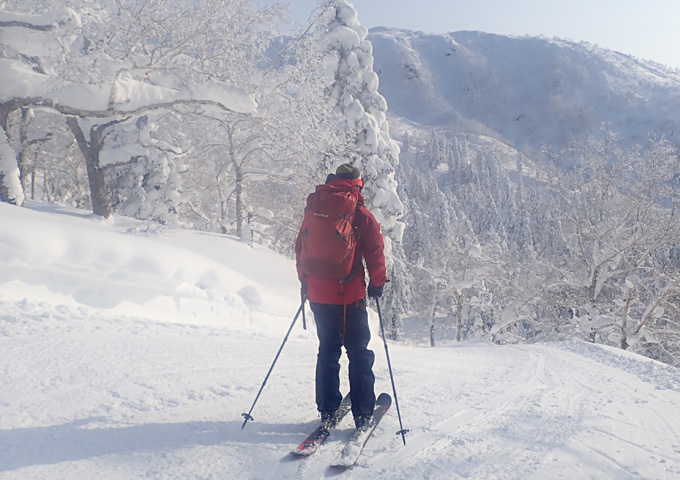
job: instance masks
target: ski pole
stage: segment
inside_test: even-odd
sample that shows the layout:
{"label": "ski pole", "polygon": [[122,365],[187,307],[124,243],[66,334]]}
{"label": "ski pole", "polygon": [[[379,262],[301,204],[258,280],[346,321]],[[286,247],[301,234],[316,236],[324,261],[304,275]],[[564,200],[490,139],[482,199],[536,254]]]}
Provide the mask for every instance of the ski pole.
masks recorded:
{"label": "ski pole", "polygon": [[254,421],[254,419],[251,414],[258,400],[271,373],[288,338],[290,334],[297,319],[304,308],[304,300],[300,306],[288,330],[269,370],[264,380],[252,405],[248,413],[242,413],[242,415],[245,419],[241,429],[245,429],[244,428],[249,420]]}
{"label": "ski pole", "polygon": [[381,334],[383,340],[388,366],[392,388],[394,396],[395,404],[399,421],[400,429],[396,434],[402,436],[403,444],[406,445],[405,435],[410,431],[403,428],[397,396],[391,365],[388,349],[388,347],[385,336],[379,301],[378,297],[375,297],[379,319]]}

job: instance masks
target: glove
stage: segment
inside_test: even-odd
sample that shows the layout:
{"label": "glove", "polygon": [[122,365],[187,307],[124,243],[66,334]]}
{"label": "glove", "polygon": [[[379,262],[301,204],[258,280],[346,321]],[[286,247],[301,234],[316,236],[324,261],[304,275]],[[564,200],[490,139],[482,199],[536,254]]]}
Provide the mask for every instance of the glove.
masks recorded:
{"label": "glove", "polygon": [[301,293],[301,297],[302,299],[306,299],[307,293],[307,284],[301,284],[300,293]]}
{"label": "glove", "polygon": [[368,296],[371,298],[378,298],[382,296],[383,290],[384,285],[378,286],[374,286],[376,285],[369,284],[368,289]]}

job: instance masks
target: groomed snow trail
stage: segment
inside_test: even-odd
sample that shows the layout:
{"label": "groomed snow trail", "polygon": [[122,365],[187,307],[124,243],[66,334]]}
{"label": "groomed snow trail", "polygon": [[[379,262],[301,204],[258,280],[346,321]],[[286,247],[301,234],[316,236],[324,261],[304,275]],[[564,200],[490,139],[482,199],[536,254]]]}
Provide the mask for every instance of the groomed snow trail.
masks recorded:
{"label": "groomed snow trail", "polygon": [[[152,478],[316,479],[336,475],[328,466],[350,434],[351,419],[347,419],[317,453],[306,459],[291,459],[288,453],[316,423],[312,393],[314,342],[310,332],[298,332],[289,341],[253,413],[255,420],[242,430],[240,412],[248,410],[281,340],[261,334],[241,334],[211,326],[193,326],[120,318],[98,318],[90,312],[58,308],[48,315],[39,310],[45,306],[27,301],[12,304],[2,302],[0,341],[4,388],[0,394],[3,416],[0,432],[0,479],[64,478],[87,479]],[[427,479],[674,479],[680,477],[680,383],[674,369],[635,356],[600,347],[576,343],[553,345],[497,346],[482,342],[467,342],[439,348],[390,346],[405,427],[411,428],[405,448],[401,443],[394,406],[379,426],[355,468],[342,474],[342,478]],[[382,347],[376,341],[378,389],[390,391]]]}
{"label": "groomed snow trail", "polygon": [[[298,290],[292,261],[220,236],[187,232],[143,235],[119,218],[113,225],[74,210],[22,209],[0,204],[0,419],[0,480],[69,479],[235,479],[239,480],[340,478],[347,479],[610,480],[675,480],[680,478],[680,374],[677,369],[616,349],[577,342],[543,345],[500,346],[475,340],[435,347],[389,343],[403,425],[411,430],[403,447],[394,404],[375,432],[355,467],[341,474],[328,467],[352,432],[348,417],[320,449],[307,459],[291,459],[289,453],[318,422],[313,399],[314,364],[317,344],[310,312],[306,331],[296,324],[245,430],[241,413],[248,411],[296,311]],[[392,393],[376,316],[371,314],[377,390]],[[343,392],[347,391],[346,362],[343,358]]]}
{"label": "groomed snow trail", "polygon": [[[677,478],[680,474],[679,428],[680,424],[680,380],[675,369],[618,351],[579,343],[554,345],[502,346],[466,343],[448,349],[448,354],[418,355],[417,360],[427,363],[434,388],[418,393],[413,403],[424,406],[421,416],[422,432],[413,434],[406,453],[398,459],[386,458],[381,464],[385,476],[430,478],[525,479]],[[450,401],[441,400],[448,393]],[[443,382],[454,388],[447,389]]]}

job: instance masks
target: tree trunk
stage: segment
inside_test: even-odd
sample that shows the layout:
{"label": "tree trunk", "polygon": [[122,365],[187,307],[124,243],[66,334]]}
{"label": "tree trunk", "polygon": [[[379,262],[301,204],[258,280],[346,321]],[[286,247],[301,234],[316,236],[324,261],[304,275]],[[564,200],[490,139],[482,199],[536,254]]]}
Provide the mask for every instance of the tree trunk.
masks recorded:
{"label": "tree trunk", "polygon": [[18,169],[19,167],[20,183],[23,190],[26,193],[27,187],[29,170],[28,167],[27,155],[28,139],[28,121],[29,109],[24,107],[21,113],[21,122],[19,130],[19,139],[20,149],[17,158]]}
{"label": "tree trunk", "polygon": [[[243,178],[243,174],[241,169],[237,167],[236,169],[235,190],[236,223],[236,236],[240,238],[242,234],[243,224],[243,201],[242,196]],[[236,165],[236,162],[233,163]]]}
{"label": "tree trunk", "polygon": [[462,340],[462,318],[463,300],[464,296],[462,291],[460,294],[456,296],[456,341],[459,342]]}
{"label": "tree trunk", "polygon": [[601,266],[597,265],[594,269],[591,278],[591,282],[588,289],[588,293],[590,301],[595,304],[598,291],[597,290],[597,285]]}
{"label": "tree trunk", "polygon": [[390,324],[391,331],[390,338],[396,341],[400,340],[400,330],[399,326],[402,322],[399,314],[396,311],[391,317],[391,326]]}
{"label": "tree trunk", "polygon": [[31,199],[35,201],[35,183],[36,173],[35,162],[34,162],[31,169]]}
{"label": "tree trunk", "polygon": [[227,213],[228,211],[227,200],[224,196],[223,191],[221,185],[221,179],[219,175],[217,177],[217,189],[219,201],[220,209],[220,226],[222,234],[226,234],[230,231],[227,227]]}
{"label": "tree trunk", "polygon": [[0,173],[0,201],[7,202],[10,196],[9,191],[5,185],[4,182],[4,174],[1,170]]}
{"label": "tree trunk", "polygon": [[93,213],[100,216],[107,218],[111,215],[111,210],[106,189],[104,170],[99,167],[99,152],[101,148],[101,139],[104,127],[92,128],[90,134],[90,143],[86,140],[82,130],[79,125],[76,117],[67,117],[67,124],[74,135],[77,143],[84,157],[86,163]]}
{"label": "tree trunk", "polygon": [[630,308],[632,302],[633,296],[633,291],[628,289],[628,294],[626,300],[624,308],[621,329],[621,333],[620,348],[626,351],[629,346],[627,341],[628,319]]}
{"label": "tree trunk", "polygon": [[431,347],[435,347],[435,341],[434,334],[435,330],[434,317],[433,317],[431,322],[429,331],[430,339],[430,343]]}
{"label": "tree trunk", "polygon": [[435,327],[436,307],[440,297],[440,293],[443,287],[443,285],[438,281],[436,281],[435,296],[433,300],[431,318],[429,333],[430,335],[430,343],[431,347],[435,347],[435,340],[434,336],[435,332]]}

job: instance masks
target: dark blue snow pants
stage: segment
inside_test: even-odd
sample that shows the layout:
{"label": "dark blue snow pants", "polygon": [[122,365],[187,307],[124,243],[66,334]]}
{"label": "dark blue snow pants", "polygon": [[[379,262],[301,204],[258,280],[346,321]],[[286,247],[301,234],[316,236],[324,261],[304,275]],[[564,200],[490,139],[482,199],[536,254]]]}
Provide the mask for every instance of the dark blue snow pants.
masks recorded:
{"label": "dark blue snow pants", "polygon": [[314,315],[319,342],[316,370],[316,401],[319,412],[329,412],[337,409],[342,399],[339,376],[341,351],[344,344],[349,361],[349,384],[353,416],[373,414],[376,397],[374,391],[375,376],[372,369],[375,357],[374,353],[367,348],[371,337],[365,298],[350,305],[332,305],[309,302]]}

